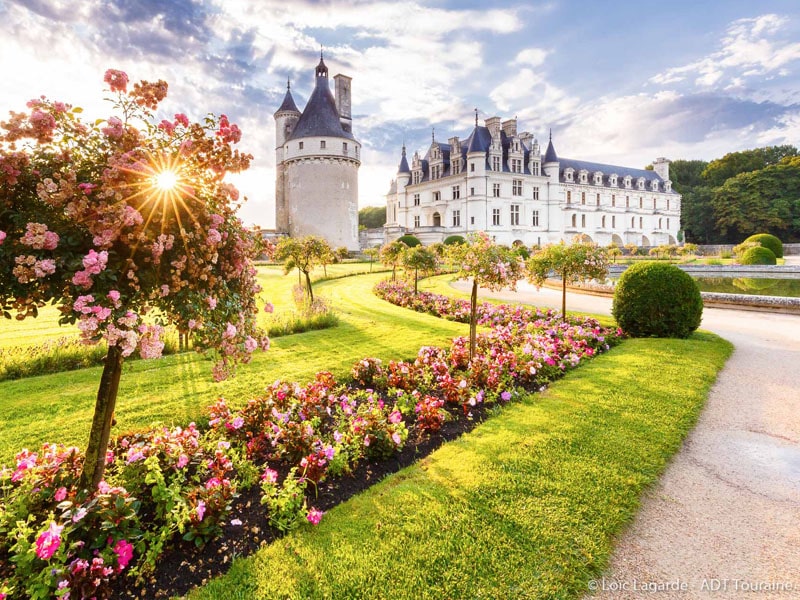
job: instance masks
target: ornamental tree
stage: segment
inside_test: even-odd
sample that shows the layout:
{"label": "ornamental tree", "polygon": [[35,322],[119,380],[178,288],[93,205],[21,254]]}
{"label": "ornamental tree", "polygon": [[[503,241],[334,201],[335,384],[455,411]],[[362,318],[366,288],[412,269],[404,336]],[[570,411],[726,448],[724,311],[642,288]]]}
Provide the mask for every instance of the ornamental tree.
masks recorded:
{"label": "ornamental tree", "polygon": [[382,264],[392,267],[392,281],[396,280],[396,268],[401,263],[405,250],[409,247],[401,241],[397,240],[386,244],[380,249],[380,259]]}
{"label": "ornamental tree", "polygon": [[333,256],[331,249],[327,242],[318,236],[306,236],[301,238],[284,237],[279,240],[275,252],[275,259],[284,262],[284,269],[287,274],[296,267],[305,277],[306,289],[310,302],[314,301],[313,291],[309,272],[316,266],[325,264],[329,257]]}
{"label": "ornamental tree", "polygon": [[566,321],[566,290],[567,284],[589,279],[598,279],[605,278],[608,272],[608,258],[606,249],[598,247],[594,244],[575,241],[566,245],[563,241],[558,244],[548,245],[534,253],[528,260],[526,264],[528,281],[540,287],[553,272],[562,279],[562,320]]}
{"label": "ornamental tree", "polygon": [[458,277],[472,279],[470,323],[470,359],[474,356],[477,324],[477,295],[479,286],[498,291],[506,287],[515,290],[517,280],[523,277],[523,264],[519,257],[507,247],[497,245],[484,231],[468,235],[466,243],[448,246],[448,254],[451,262],[458,271]]}
{"label": "ornamental tree", "polygon": [[414,293],[417,294],[418,290],[418,284],[419,272],[427,273],[431,273],[435,271],[438,263],[437,257],[434,251],[423,246],[417,246],[415,247],[406,249],[402,256],[402,263],[407,272],[413,271],[414,275]]}
{"label": "ornamental tree", "polygon": [[143,359],[161,356],[163,326],[175,325],[179,331],[192,331],[197,351],[213,349],[219,355],[212,371],[216,380],[225,378],[238,362],[247,362],[255,348],[268,346],[269,341],[256,326],[256,295],[259,291],[252,259],[258,249],[256,240],[236,216],[238,190],[224,181],[225,173],[246,170],[252,157],[234,148],[242,132],[224,116],[208,116],[200,123],[191,122],[183,113],[156,123],[153,113],[167,94],[167,82],[141,82],[128,91],[128,75],[112,69],[104,75],[113,97],[114,115],[90,124],[80,121],[81,108],[40,98],[29,101],[27,112],[13,112],[0,131],[0,307],[6,318],[36,317],[39,308],[50,302],[60,308],[60,324],[77,324],[84,342],[92,345],[104,340],[108,346],[80,483],[91,490],[101,481],[123,361],[137,351]]}

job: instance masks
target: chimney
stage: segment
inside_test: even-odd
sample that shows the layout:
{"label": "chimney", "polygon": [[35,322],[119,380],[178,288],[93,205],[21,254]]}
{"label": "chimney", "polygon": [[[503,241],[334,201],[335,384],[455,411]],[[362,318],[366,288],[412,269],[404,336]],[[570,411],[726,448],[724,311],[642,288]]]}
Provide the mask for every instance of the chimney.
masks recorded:
{"label": "chimney", "polygon": [[501,121],[500,117],[495,116],[485,119],[485,125],[489,130],[493,140],[499,140],[501,127]]}
{"label": "chimney", "polygon": [[653,161],[653,166],[654,170],[659,177],[665,181],[669,181],[669,167],[670,161],[663,157],[659,157]]}
{"label": "chimney", "polygon": [[517,135],[517,118],[507,120],[502,123],[502,129],[504,133],[505,133],[507,137],[513,137]]}

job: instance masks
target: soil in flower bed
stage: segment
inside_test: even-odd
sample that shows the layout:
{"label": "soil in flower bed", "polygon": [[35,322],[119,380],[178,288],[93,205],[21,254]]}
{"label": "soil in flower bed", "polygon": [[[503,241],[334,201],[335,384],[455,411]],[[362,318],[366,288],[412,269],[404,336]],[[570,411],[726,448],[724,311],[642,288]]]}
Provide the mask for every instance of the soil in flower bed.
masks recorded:
{"label": "soil in flower bed", "polygon": [[[199,549],[193,542],[180,541],[159,557],[156,570],[146,578],[145,584],[137,584],[132,577],[123,577],[114,581],[112,598],[166,598],[183,595],[193,588],[205,584],[211,577],[226,573],[234,557],[246,556],[283,535],[280,531],[270,526],[267,519],[267,509],[260,504],[261,488],[257,485],[242,492],[235,500],[221,535]],[[446,406],[451,417],[446,420],[438,432],[409,437],[402,451],[385,460],[362,461],[351,475],[325,480],[319,484],[316,498],[312,492],[308,502],[319,510],[327,511],[393,473],[430,454],[444,443],[472,430],[487,417],[498,404],[471,407],[470,417],[465,418],[461,407]],[[281,477],[285,476],[289,469],[288,465],[281,469]],[[242,525],[230,525],[231,519],[239,519]]]}

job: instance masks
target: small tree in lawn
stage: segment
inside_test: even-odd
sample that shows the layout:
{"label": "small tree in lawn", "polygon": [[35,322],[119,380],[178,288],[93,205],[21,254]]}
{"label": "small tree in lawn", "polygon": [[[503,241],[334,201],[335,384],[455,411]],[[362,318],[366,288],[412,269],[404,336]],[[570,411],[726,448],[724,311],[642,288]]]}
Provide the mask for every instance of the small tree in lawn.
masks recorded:
{"label": "small tree in lawn", "polygon": [[371,247],[364,250],[364,255],[368,256],[370,267],[370,272],[372,272],[373,263],[380,255],[380,247]]}
{"label": "small tree in lawn", "polygon": [[403,255],[408,246],[402,242],[398,241],[394,241],[386,244],[380,249],[380,259],[383,265],[392,266],[392,281],[396,280],[396,268],[401,263]]}
{"label": "small tree in lawn", "polygon": [[402,263],[407,272],[413,271],[414,275],[414,293],[417,294],[419,273],[433,273],[436,269],[438,261],[436,254],[432,250],[422,246],[415,247],[406,249],[402,257]]}
{"label": "small tree in lawn", "polygon": [[470,360],[474,355],[477,324],[477,295],[479,286],[495,291],[508,287],[515,291],[517,282],[523,275],[523,262],[508,248],[495,244],[484,231],[469,235],[466,243],[448,246],[448,254],[453,265],[457,269],[459,278],[472,278],[470,325]]}
{"label": "small tree in lawn", "polygon": [[316,236],[306,236],[301,238],[284,237],[279,240],[275,252],[276,260],[284,262],[284,269],[286,274],[296,267],[304,276],[309,300],[313,303],[314,299],[310,273],[315,266],[322,265],[327,258],[332,255],[330,247],[325,240]]}
{"label": "small tree in lawn", "polygon": [[77,324],[84,342],[92,344],[105,340],[108,345],[80,482],[85,489],[94,489],[102,479],[123,361],[137,350],[143,358],[159,357],[164,346],[160,338],[164,325],[175,325],[179,331],[192,331],[196,350],[214,349],[220,353],[213,370],[216,380],[226,377],[238,361],[246,362],[259,344],[266,348],[269,340],[257,329],[255,296],[259,291],[252,260],[259,250],[257,241],[234,214],[239,205],[237,189],[223,181],[226,173],[246,170],[252,157],[234,148],[242,132],[224,116],[207,116],[202,123],[192,123],[183,113],[155,124],[152,113],[168,92],[165,81],[137,83],[129,93],[127,74],[109,69],[104,78],[115,98],[116,115],[93,124],[80,122],[80,108],[40,98],[28,102],[28,112],[12,112],[0,135],[0,307],[6,318],[34,317],[47,302],[59,306],[61,324]]}
{"label": "small tree in lawn", "polygon": [[528,259],[526,264],[528,281],[540,287],[552,272],[562,279],[562,320],[566,320],[566,284],[588,279],[600,279],[605,278],[608,272],[608,260],[606,250],[590,243],[578,242],[568,244],[562,243],[545,246]]}
{"label": "small tree in lawn", "polygon": [[612,243],[607,247],[606,251],[608,256],[612,257],[612,262],[616,263],[616,259],[622,255],[622,251],[617,244]]}

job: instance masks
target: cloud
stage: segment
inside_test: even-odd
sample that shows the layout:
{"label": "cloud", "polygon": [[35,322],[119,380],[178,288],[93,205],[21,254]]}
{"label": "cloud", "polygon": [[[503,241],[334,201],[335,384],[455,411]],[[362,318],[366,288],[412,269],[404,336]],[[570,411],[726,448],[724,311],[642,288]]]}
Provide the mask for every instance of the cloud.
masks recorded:
{"label": "cloud", "polygon": [[757,17],[737,20],[730,25],[725,36],[721,39],[721,49],[703,58],[683,66],[671,68],[652,77],[650,81],[655,84],[666,85],[692,80],[700,88],[711,88],[742,84],[742,79],[771,74],[781,77],[788,72],[783,68],[800,59],[800,43],[788,40],[774,39],[788,23],[787,18],[772,14],[768,14]]}

